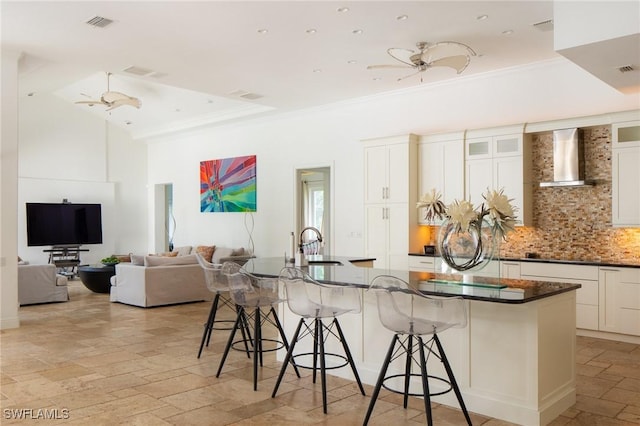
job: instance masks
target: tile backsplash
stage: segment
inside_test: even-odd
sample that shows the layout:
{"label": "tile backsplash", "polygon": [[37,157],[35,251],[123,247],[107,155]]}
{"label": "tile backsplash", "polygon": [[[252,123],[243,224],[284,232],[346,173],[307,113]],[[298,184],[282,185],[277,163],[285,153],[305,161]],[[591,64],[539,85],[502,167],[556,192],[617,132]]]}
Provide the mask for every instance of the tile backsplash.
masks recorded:
{"label": "tile backsplash", "polygon": [[583,128],[585,161],[585,179],[595,181],[595,185],[587,187],[539,187],[538,182],[553,180],[553,137],[551,132],[534,134],[532,138],[533,214],[533,227],[518,227],[516,232],[510,233],[507,240],[500,244],[500,255],[504,257],[523,258],[527,252],[535,253],[541,258],[595,261],[627,264],[640,264],[640,228],[611,228],[611,135],[610,126]]}

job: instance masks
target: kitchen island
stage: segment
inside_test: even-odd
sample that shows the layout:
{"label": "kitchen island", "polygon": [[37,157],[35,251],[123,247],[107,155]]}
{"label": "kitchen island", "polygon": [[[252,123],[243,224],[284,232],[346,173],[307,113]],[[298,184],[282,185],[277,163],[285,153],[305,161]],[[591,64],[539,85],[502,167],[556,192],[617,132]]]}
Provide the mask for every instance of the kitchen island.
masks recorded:
{"label": "kitchen island", "polygon": [[[360,258],[326,257],[314,257],[309,265],[302,268],[320,282],[357,286],[363,288],[363,308],[361,313],[343,317],[342,324],[363,382],[374,385],[392,334],[379,321],[375,293],[366,290],[372,279],[379,275],[387,274],[399,277],[427,294],[448,295],[460,295],[468,301],[468,326],[462,329],[449,329],[440,336],[451,363],[468,409],[472,412],[524,425],[545,425],[574,404],[576,399],[575,380],[575,363],[576,309],[575,292],[580,285],[520,280],[479,278],[419,272],[381,270],[354,266]],[[277,276],[285,264],[281,258],[255,258],[245,264],[246,271],[263,276]],[[279,306],[281,320],[287,334],[292,335],[299,318],[288,310],[286,303]],[[458,408],[455,397],[451,393],[436,397],[432,400]],[[441,376],[445,374],[439,362],[431,358],[429,366],[431,373]],[[349,369],[335,369],[331,373],[352,380]],[[434,382],[432,391],[444,390]],[[309,347],[300,347],[300,352],[309,351]],[[284,359],[284,353],[278,353],[278,360]]]}

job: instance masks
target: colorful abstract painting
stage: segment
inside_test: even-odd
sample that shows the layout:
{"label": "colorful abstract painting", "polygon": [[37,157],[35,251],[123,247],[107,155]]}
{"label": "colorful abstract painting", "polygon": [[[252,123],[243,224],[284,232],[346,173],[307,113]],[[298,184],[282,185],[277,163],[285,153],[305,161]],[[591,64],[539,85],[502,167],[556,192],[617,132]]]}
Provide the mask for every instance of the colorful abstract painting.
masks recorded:
{"label": "colorful abstract painting", "polygon": [[204,161],[200,162],[200,204],[201,212],[256,212],[256,155]]}

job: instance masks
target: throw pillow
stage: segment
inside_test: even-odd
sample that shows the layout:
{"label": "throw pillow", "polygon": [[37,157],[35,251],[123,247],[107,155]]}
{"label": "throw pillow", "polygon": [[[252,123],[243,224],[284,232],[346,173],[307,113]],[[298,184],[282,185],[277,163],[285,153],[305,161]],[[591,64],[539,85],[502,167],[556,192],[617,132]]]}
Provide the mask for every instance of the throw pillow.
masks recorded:
{"label": "throw pillow", "polygon": [[212,262],[212,257],[216,248],[215,244],[212,246],[197,246],[196,249],[196,253],[197,253],[201,254],[204,259],[208,262]]}
{"label": "throw pillow", "polygon": [[131,261],[131,255],[129,254],[125,255],[111,255],[116,258],[117,258],[119,262],[124,263],[132,262]]}
{"label": "throw pillow", "polygon": [[231,256],[232,256],[233,251],[234,250],[230,248],[220,247],[214,251],[211,261],[211,263],[218,264],[222,263],[222,260]]}
{"label": "throw pillow", "polygon": [[182,246],[180,247],[175,247],[173,251],[177,253],[177,256],[185,256],[191,254],[192,247],[190,246]]}
{"label": "throw pillow", "polygon": [[231,255],[234,256],[241,256],[245,255],[245,249],[241,247],[242,248],[234,249],[233,250]]}
{"label": "throw pillow", "polygon": [[145,256],[143,255],[138,255],[130,254],[132,266],[133,265],[142,266],[144,266],[145,261],[144,263]]}
{"label": "throw pillow", "polygon": [[189,265],[198,263],[195,255],[189,255],[185,256],[175,257],[153,256],[144,256],[144,266],[149,267],[158,266],[181,265]]}

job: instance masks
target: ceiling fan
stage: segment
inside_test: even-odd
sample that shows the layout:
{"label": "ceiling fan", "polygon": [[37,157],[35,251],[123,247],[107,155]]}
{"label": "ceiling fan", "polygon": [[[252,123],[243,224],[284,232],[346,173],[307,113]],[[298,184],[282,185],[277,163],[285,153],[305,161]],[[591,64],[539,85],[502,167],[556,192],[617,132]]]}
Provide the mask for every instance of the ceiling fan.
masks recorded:
{"label": "ceiling fan", "polygon": [[[141,103],[140,99],[121,93],[122,92],[111,91],[109,82],[111,73],[107,71],[107,91],[102,94],[99,100],[90,100],[76,101],[75,104],[87,104],[88,106],[92,106],[96,104],[104,105],[108,107],[106,111],[110,111],[121,106],[128,105],[139,109],[141,107]],[[89,97],[88,95],[82,94],[83,95]]]}
{"label": "ceiling fan", "polygon": [[398,79],[400,81],[425,71],[433,67],[443,66],[455,69],[458,74],[462,73],[466,68],[470,62],[470,56],[476,56],[475,51],[470,47],[462,43],[450,41],[444,41],[432,44],[425,42],[420,42],[416,43],[417,51],[403,48],[391,48],[387,49],[387,53],[393,58],[403,64],[375,65],[368,66],[367,69],[400,68],[404,69],[409,68],[416,70],[416,72]]}

